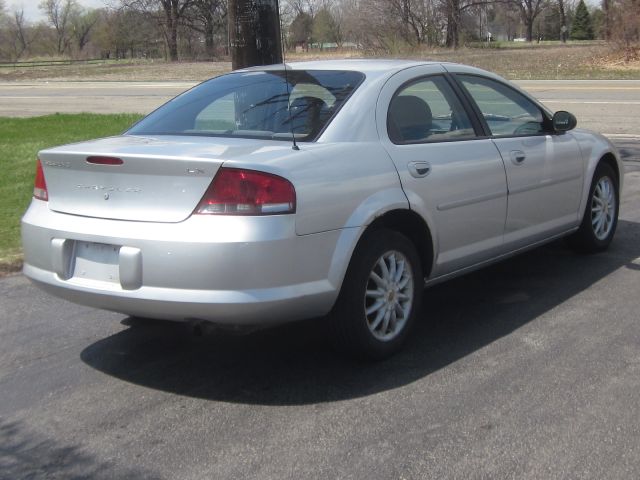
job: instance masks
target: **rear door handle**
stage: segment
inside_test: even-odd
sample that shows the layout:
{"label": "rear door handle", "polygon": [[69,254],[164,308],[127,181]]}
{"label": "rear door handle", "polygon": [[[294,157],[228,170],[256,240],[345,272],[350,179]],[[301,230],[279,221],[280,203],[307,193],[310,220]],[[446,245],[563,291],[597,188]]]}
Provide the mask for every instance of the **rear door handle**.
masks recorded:
{"label": "rear door handle", "polygon": [[515,165],[519,165],[523,163],[526,158],[526,154],[523,151],[519,150],[515,150],[510,152],[511,159],[512,161]]}
{"label": "rear door handle", "polygon": [[426,177],[431,171],[431,166],[428,162],[422,161],[416,161],[408,163],[408,169],[410,173],[413,177],[418,178]]}

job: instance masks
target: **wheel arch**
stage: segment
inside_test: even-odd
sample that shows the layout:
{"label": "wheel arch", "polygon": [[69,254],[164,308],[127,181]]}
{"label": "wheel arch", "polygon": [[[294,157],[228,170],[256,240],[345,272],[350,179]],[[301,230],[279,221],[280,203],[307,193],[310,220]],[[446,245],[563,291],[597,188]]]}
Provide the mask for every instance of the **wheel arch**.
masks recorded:
{"label": "wheel arch", "polygon": [[377,218],[369,225],[363,234],[363,236],[372,231],[382,228],[396,231],[407,237],[414,245],[419,255],[424,276],[428,277],[432,271],[434,255],[434,245],[431,232],[427,224],[421,216],[412,210],[404,209],[402,210],[392,210]]}
{"label": "wheel arch", "polygon": [[[620,186],[621,177],[621,173],[619,169],[618,163],[615,156],[611,152],[607,152],[602,156],[598,162],[598,165],[603,163],[609,165],[616,174],[616,181]],[[593,172],[595,174],[595,168]],[[596,167],[597,169],[597,164]]]}
{"label": "wheel arch", "polygon": [[[596,253],[607,249],[615,233],[620,203],[620,191],[621,174],[618,164],[617,158],[613,155],[609,156],[605,153],[595,164],[593,169],[588,176],[589,186],[587,200],[583,210],[581,222],[578,229],[567,238],[568,244],[575,250],[581,253]],[[601,210],[599,214],[600,216],[598,226],[594,227],[593,211],[591,206],[593,197],[595,194],[595,182],[602,179],[604,175],[614,177],[609,180],[618,185],[614,201],[617,202],[613,218],[609,223],[609,220],[603,221],[603,214]],[[600,229],[603,226],[607,228],[604,237],[600,237],[594,228]],[[612,187],[616,190],[616,185]],[[604,173],[598,174],[599,171]]]}
{"label": "wheel arch", "polygon": [[385,212],[375,217],[370,221],[360,227],[343,229],[336,246],[336,251],[329,269],[329,280],[336,289],[336,298],[340,291],[345,277],[354,255],[365,237],[373,231],[381,229],[388,229],[396,231],[407,237],[414,245],[419,255],[424,276],[428,277],[432,269],[435,256],[433,239],[431,231],[426,221],[417,213],[406,208],[397,208]]}
{"label": "wheel arch", "polygon": [[605,151],[596,156],[592,160],[588,165],[582,193],[582,197],[579,212],[579,219],[582,219],[587,207],[587,202],[591,184],[594,176],[599,165],[605,164],[612,168],[616,176],[616,180],[618,187],[618,195],[621,195],[624,171],[621,168],[621,163],[615,154],[610,151]]}

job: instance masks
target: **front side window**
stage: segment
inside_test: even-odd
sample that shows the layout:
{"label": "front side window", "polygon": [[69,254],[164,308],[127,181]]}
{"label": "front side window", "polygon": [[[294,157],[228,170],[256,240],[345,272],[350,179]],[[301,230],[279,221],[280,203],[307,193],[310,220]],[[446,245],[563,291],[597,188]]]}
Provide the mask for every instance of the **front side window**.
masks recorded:
{"label": "front side window", "polygon": [[544,132],[544,118],[539,107],[530,100],[515,90],[499,82],[482,77],[470,75],[456,75],[476,103],[493,136],[509,136],[536,135]]}
{"label": "front side window", "polygon": [[214,78],[177,97],[146,117],[126,133],[134,135],[180,135],[231,136],[287,140],[294,133],[298,141],[313,141],[326,126],[334,115],[362,81],[364,76],[361,72],[341,71],[305,71],[295,70],[283,71],[275,70],[235,73]]}
{"label": "front side window", "polygon": [[434,76],[424,78],[403,87],[395,94],[390,103],[387,120],[388,135],[391,141],[397,144],[418,143],[475,138],[475,133],[468,116],[445,78],[441,76]]}

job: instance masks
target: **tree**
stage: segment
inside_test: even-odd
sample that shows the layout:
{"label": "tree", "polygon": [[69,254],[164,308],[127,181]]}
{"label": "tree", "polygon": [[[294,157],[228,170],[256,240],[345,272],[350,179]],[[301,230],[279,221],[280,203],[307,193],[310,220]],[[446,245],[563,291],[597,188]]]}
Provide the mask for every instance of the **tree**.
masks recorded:
{"label": "tree", "polygon": [[[430,42],[441,34],[444,29],[444,23],[441,19],[437,19],[436,11],[442,7],[438,0],[365,0],[359,7],[359,15],[363,17],[359,25],[360,36],[379,47],[394,49],[398,47],[403,48],[407,45],[411,47]],[[345,34],[353,30],[353,26],[346,22]]]}
{"label": "tree", "polygon": [[624,51],[626,61],[636,60],[640,58],[640,0],[610,0],[608,20],[608,25],[610,34],[610,38],[614,41],[618,48]]}
{"label": "tree", "polygon": [[54,27],[56,34],[56,52],[60,55],[64,54],[71,42],[69,29],[71,16],[73,15],[73,12],[79,8],[75,0],[42,0],[38,8],[42,10],[50,24]]}
{"label": "tree", "polygon": [[[322,3],[329,0],[287,0],[286,5],[292,16],[296,16],[302,13],[306,13],[312,18],[314,17],[318,9]],[[283,10],[282,14],[286,13]]]}
{"label": "tree", "polygon": [[457,48],[459,41],[459,32],[461,20],[461,5],[460,0],[446,0],[445,4],[446,6],[447,17],[446,40],[446,46],[450,48]]}
{"label": "tree", "polygon": [[519,9],[520,10],[521,18],[525,26],[526,32],[526,40],[530,43],[533,39],[533,27],[536,19],[542,11],[545,5],[543,0],[512,0]]}
{"label": "tree", "polygon": [[167,46],[169,59],[172,61],[178,61],[178,28],[180,24],[185,18],[187,10],[194,4],[195,0],[122,0],[123,8],[136,10],[141,13],[153,16],[161,27]]}
{"label": "tree", "polygon": [[590,40],[594,38],[592,22],[587,8],[583,0],[580,0],[576,9],[571,31],[570,38],[574,40]]}
{"label": "tree", "polygon": [[34,39],[33,32],[29,32],[29,27],[26,23],[24,16],[24,10],[21,8],[20,10],[16,9],[13,13],[12,23],[10,26],[10,35],[13,39],[12,45],[14,53],[13,57],[17,61],[27,51]]}
{"label": "tree", "polygon": [[89,41],[91,32],[99,18],[99,11],[94,9],[83,9],[79,8],[72,12],[70,20],[72,36],[76,40],[76,44],[80,53]]}
{"label": "tree", "polygon": [[8,24],[5,11],[5,5],[3,0],[0,0],[0,60],[6,59],[9,55],[6,46],[8,43],[8,35],[7,31]]}
{"label": "tree", "polygon": [[592,26],[593,28],[594,38],[602,39],[606,39],[605,19],[605,15],[602,9],[596,8],[590,13]]}
{"label": "tree", "polygon": [[607,40],[609,40],[611,36],[610,28],[610,24],[611,10],[610,8],[611,0],[602,0],[603,22],[603,27],[602,27],[604,35],[602,36]]}
{"label": "tree", "polygon": [[544,12],[540,15],[538,21],[536,22],[538,29],[545,40],[562,40],[562,22],[559,4],[556,2],[550,2]]}
{"label": "tree", "polygon": [[164,30],[169,52],[170,61],[178,61],[178,43],[177,39],[178,26],[184,15],[186,10],[192,5],[193,0],[157,0],[160,4],[164,13]]}
{"label": "tree", "polygon": [[[454,48],[458,48],[461,34],[466,22],[469,27],[469,23],[475,24],[476,20],[482,20],[483,16],[486,22],[488,13],[495,17],[504,17],[507,21],[507,29],[509,29],[511,21],[508,16],[515,7],[520,11],[521,4],[520,0],[443,0],[441,8],[446,14],[446,32],[445,43],[447,47]],[[499,12],[494,11],[490,7],[495,4],[501,4]],[[489,26],[485,24],[485,29]],[[528,0],[521,0],[524,2]]]}
{"label": "tree", "polygon": [[495,24],[502,28],[507,40],[511,41],[518,36],[518,32],[521,21],[519,8],[518,8],[512,3],[509,2],[505,4],[496,4],[495,13]]}
{"label": "tree", "polygon": [[313,21],[312,36],[315,42],[319,42],[321,50],[324,43],[338,43],[340,39],[339,28],[333,16],[327,7],[322,7],[317,13]]}
{"label": "tree", "polygon": [[134,9],[123,9],[113,10],[101,9],[99,19],[92,31],[92,43],[101,50],[101,58],[129,58],[160,56],[165,42],[163,35],[159,28],[156,17]]}
{"label": "tree", "polygon": [[295,46],[299,45],[306,49],[311,39],[313,28],[313,19],[307,12],[299,12],[289,27],[290,38]]}
{"label": "tree", "polygon": [[215,36],[217,32],[226,32],[227,12],[227,3],[223,0],[194,0],[192,7],[184,13],[190,28],[204,35],[206,55],[210,59],[215,58]]}
{"label": "tree", "polygon": [[100,50],[101,59],[102,57],[108,59],[113,57],[118,58],[116,44],[118,39],[117,34],[117,25],[120,17],[124,14],[124,10],[117,10],[113,11],[101,10],[100,18],[93,31],[93,41]]}
{"label": "tree", "polygon": [[560,17],[560,38],[562,43],[566,43],[568,35],[568,28],[566,15],[565,4],[565,0],[557,0],[557,4]]}

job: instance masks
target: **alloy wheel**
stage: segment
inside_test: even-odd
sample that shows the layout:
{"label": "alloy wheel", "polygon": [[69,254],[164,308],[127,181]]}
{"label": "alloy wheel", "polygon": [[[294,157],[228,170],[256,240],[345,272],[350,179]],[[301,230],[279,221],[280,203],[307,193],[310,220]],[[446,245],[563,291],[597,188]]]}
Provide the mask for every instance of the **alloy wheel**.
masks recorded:
{"label": "alloy wheel", "polygon": [[610,233],[613,227],[615,216],[616,205],[614,185],[609,177],[605,176],[598,180],[592,196],[591,209],[591,222],[594,234],[598,240],[605,240]]}
{"label": "alloy wheel", "polygon": [[365,292],[364,307],[367,326],[376,339],[389,342],[401,333],[410,315],[413,302],[414,279],[410,264],[405,256],[399,251],[392,250],[381,255],[375,263],[369,275]]}

